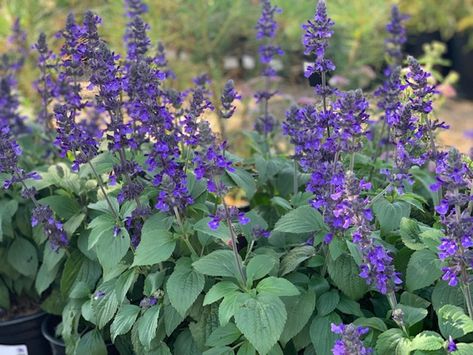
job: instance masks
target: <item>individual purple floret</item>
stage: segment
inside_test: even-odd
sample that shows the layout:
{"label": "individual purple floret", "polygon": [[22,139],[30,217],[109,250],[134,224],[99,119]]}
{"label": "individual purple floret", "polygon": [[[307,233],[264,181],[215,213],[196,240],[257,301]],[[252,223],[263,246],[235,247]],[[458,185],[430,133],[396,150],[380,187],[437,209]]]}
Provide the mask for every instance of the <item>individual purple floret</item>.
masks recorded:
{"label": "individual purple floret", "polygon": [[333,323],[331,325],[331,331],[336,334],[340,335],[340,339],[336,340],[336,341],[332,349],[333,355],[367,355],[372,353],[372,349],[365,347],[361,339],[361,337],[369,332],[369,328],[358,326],[351,324],[346,325],[342,323],[337,325]]}
{"label": "individual purple floret", "polygon": [[55,219],[52,210],[47,206],[39,205],[34,208],[32,215],[32,220],[31,222],[33,227],[39,225],[43,225],[44,232],[50,243],[53,250],[56,251],[61,248],[66,247],[69,243],[66,232],[64,231],[63,224]]}
{"label": "individual purple floret", "polygon": [[211,219],[208,224],[209,228],[213,230],[217,229],[222,221],[226,221],[228,217],[231,221],[238,221],[242,226],[250,222],[249,218],[245,214],[245,213],[238,210],[238,208],[232,206],[228,208],[228,215],[227,217],[227,212],[224,207],[219,207],[216,212],[216,213],[209,216]]}
{"label": "individual purple floret", "polygon": [[452,337],[453,336],[449,336],[448,342],[447,345],[447,349],[446,349],[448,354],[452,353],[458,350],[458,348],[455,342]]}

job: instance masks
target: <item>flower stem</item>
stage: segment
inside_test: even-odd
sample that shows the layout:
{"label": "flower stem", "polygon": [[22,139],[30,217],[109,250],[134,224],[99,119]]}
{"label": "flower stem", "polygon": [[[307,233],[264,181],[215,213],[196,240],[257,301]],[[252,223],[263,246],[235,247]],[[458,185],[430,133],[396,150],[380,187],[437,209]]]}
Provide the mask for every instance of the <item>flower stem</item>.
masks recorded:
{"label": "flower stem", "polygon": [[297,193],[298,191],[298,168],[297,161],[295,158],[293,162],[294,164],[294,169],[293,186],[293,193],[294,197]]}
{"label": "flower stem", "polygon": [[89,159],[88,163],[93,173],[97,179],[99,187],[100,188],[109,207],[117,222],[120,222],[120,218],[117,212],[113,206],[105,190],[104,183],[101,177],[98,173],[93,165]]}
{"label": "flower stem", "polygon": [[242,262],[238,252],[237,246],[238,240],[237,242],[237,237],[235,232],[233,229],[231,220],[230,215],[230,211],[223,198],[222,197],[222,202],[225,210],[226,222],[227,222],[231,238],[232,244],[232,248],[234,255],[236,264],[242,281],[245,286],[246,284],[246,276],[244,271],[243,270]]}
{"label": "flower stem", "polygon": [[182,221],[181,217],[178,210],[176,206],[173,207],[174,214],[175,212],[176,219],[183,233],[183,240],[186,245],[192,254],[193,256],[197,257],[198,255],[196,251],[190,242],[187,235],[184,231],[184,225]]}

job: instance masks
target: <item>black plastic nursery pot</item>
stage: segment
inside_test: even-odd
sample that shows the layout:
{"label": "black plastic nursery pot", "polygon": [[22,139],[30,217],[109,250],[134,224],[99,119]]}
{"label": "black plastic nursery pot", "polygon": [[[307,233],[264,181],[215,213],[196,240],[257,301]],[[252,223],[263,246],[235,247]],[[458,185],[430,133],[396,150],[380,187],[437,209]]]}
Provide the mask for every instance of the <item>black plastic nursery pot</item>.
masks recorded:
{"label": "black plastic nursery pot", "polygon": [[[60,317],[48,316],[42,321],[41,330],[42,334],[49,344],[47,354],[58,355],[66,355],[66,348],[64,342],[56,337],[55,336],[55,328],[61,321]],[[121,355],[112,343],[106,344],[107,348],[107,353],[110,355]]]}
{"label": "black plastic nursery pot", "polygon": [[0,354],[5,355],[49,355],[51,352],[48,343],[44,338],[41,331],[42,322],[46,317],[46,313],[41,312],[30,315],[19,317],[8,321],[0,322]]}

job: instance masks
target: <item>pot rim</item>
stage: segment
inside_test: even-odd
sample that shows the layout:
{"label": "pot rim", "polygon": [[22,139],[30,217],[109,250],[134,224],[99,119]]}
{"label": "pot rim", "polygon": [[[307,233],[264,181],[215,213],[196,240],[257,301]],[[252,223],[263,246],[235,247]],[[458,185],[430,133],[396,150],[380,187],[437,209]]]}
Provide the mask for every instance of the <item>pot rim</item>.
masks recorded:
{"label": "pot rim", "polygon": [[0,328],[7,327],[19,324],[25,322],[26,322],[40,318],[46,315],[47,314],[43,311],[38,311],[38,312],[28,315],[21,316],[5,321],[0,321]]}
{"label": "pot rim", "polygon": [[41,331],[43,336],[52,344],[60,346],[65,347],[65,343],[60,339],[49,333],[48,327],[49,323],[54,319],[54,316],[49,315],[42,321],[41,326]]}

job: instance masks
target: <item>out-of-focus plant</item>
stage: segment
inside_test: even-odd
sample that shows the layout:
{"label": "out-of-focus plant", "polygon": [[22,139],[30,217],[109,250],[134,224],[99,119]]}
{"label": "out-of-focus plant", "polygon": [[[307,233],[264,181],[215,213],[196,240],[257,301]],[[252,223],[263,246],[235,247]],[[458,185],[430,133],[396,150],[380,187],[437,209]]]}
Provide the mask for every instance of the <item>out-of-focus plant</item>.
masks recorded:
{"label": "out-of-focus plant", "polygon": [[423,45],[424,54],[419,58],[419,62],[424,66],[425,70],[432,74],[432,78],[438,89],[443,94],[436,103],[439,107],[443,105],[446,99],[446,98],[455,96],[456,92],[453,86],[459,80],[459,75],[454,71],[449,71],[446,75],[442,74],[441,69],[450,67],[451,62],[443,57],[446,52],[446,44],[436,41]]}

